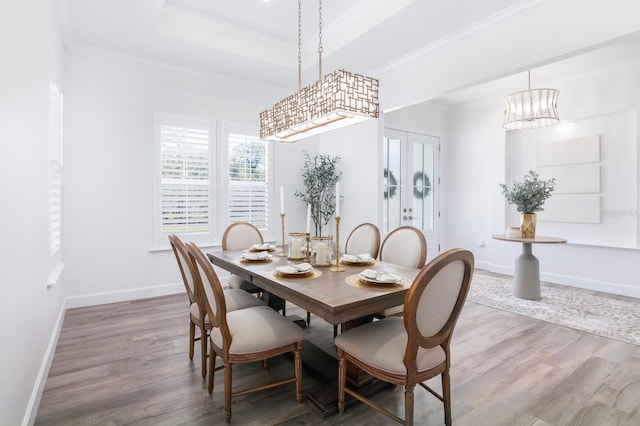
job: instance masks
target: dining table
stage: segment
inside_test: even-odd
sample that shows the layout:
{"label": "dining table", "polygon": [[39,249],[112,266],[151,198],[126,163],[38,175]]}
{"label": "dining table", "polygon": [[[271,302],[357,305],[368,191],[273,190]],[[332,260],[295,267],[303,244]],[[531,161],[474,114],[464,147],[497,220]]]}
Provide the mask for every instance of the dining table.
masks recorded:
{"label": "dining table", "polygon": [[[306,273],[283,274],[277,271],[284,266],[293,266],[304,263],[304,259],[292,261],[278,251],[272,252],[267,259],[248,260],[242,255],[251,251],[248,249],[235,251],[209,251],[207,255],[212,264],[229,272],[321,318],[332,325],[339,325],[345,330],[371,320],[373,316],[382,312],[386,309],[403,304],[408,290],[420,270],[374,259],[364,262],[339,262],[340,268],[314,265],[312,270]],[[307,395],[307,399],[316,412],[323,418],[335,412],[337,399],[337,361],[335,353],[327,353],[316,346],[312,342],[305,340],[303,351],[303,363],[330,382],[327,387]],[[402,278],[394,282],[378,282],[374,280],[362,279],[361,272],[366,270],[387,273]],[[370,393],[380,390],[369,380],[351,367],[348,378],[352,384],[362,387],[371,386]]]}

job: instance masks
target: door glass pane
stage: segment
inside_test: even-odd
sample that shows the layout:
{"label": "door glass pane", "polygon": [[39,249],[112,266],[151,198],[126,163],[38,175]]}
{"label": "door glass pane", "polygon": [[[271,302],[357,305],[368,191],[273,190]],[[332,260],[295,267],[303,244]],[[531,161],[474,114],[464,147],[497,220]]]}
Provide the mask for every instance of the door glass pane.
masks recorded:
{"label": "door glass pane", "polygon": [[399,139],[385,138],[383,146],[384,150],[383,161],[384,168],[383,173],[384,207],[384,233],[401,225],[401,210],[402,194],[401,187],[402,183],[401,152],[401,142]]}
{"label": "door glass pane", "polygon": [[417,142],[413,144],[413,168],[412,172],[413,211],[412,215],[414,218],[413,225],[424,231],[428,231],[433,230],[434,222],[434,196],[433,192],[434,168],[434,144]]}

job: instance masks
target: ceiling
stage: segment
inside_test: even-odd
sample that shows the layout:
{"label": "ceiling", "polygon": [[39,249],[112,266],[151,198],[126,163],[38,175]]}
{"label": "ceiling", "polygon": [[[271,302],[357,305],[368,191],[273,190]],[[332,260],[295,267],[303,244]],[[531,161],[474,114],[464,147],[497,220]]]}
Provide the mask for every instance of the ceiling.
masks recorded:
{"label": "ceiling", "polygon": [[[87,52],[117,56],[207,75],[221,76],[292,91],[297,88],[298,22],[297,0],[54,0],[66,51]],[[482,31],[498,23],[521,22],[523,18],[557,4],[556,0],[324,0],[322,7],[323,48],[322,65],[324,75],[339,68],[378,78],[391,69],[458,39],[479,37]],[[318,0],[302,0],[302,85],[306,86],[318,79]],[[510,92],[526,84],[526,67],[519,73],[481,84],[478,80],[468,88],[441,95],[437,101],[447,107]],[[578,57],[535,66],[532,81],[560,77],[563,73],[584,70],[603,61],[598,55],[582,55]],[[635,41],[615,55],[623,59],[640,54],[640,44],[635,36]],[[500,58],[487,56],[494,62]],[[517,50],[517,41],[510,42]]]}
{"label": "ceiling", "polygon": [[[295,90],[297,86],[297,1],[290,0],[56,0],[65,47],[69,50],[100,52],[125,56],[187,70],[250,80],[258,83]],[[518,11],[523,8],[521,0],[375,0],[324,0],[322,13],[323,37],[323,75],[340,68],[375,77],[378,70],[387,69],[417,51],[487,21],[509,13],[518,5]],[[302,6],[302,50],[303,86],[318,79],[318,1],[304,0]]]}

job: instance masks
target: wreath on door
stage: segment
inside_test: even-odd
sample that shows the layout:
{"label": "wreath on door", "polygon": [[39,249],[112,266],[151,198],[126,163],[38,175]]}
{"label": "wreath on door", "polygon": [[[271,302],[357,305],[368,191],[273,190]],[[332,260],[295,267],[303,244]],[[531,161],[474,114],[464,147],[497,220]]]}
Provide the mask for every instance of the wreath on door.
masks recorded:
{"label": "wreath on door", "polygon": [[384,199],[386,200],[392,198],[394,198],[397,190],[397,180],[394,175],[393,172],[387,169],[384,169],[383,175],[387,180],[387,190],[384,191]]}
{"label": "wreath on door", "polygon": [[419,171],[414,173],[413,180],[413,191],[415,199],[422,199],[428,196],[431,190],[431,183],[429,178],[427,174],[423,172]]}

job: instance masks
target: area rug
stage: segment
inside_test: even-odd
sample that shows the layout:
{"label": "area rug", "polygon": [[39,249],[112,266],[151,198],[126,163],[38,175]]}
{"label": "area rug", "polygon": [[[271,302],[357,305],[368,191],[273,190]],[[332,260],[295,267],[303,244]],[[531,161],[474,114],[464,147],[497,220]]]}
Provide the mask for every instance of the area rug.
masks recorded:
{"label": "area rug", "polygon": [[512,278],[486,275],[475,272],[467,300],[476,303],[578,330],[640,346],[640,299],[619,300],[615,298],[587,293],[576,289],[542,286],[542,299],[538,301],[531,301],[517,298],[512,295]]}

